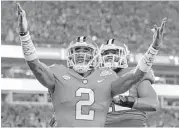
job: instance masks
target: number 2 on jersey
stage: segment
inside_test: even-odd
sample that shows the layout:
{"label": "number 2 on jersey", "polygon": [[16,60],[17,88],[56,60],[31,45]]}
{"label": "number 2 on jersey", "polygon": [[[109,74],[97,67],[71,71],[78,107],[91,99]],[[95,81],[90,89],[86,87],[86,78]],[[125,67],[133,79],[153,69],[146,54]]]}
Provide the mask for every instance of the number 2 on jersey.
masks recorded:
{"label": "number 2 on jersey", "polygon": [[89,113],[90,114],[82,114],[82,106],[89,106],[93,104],[94,102],[94,93],[92,89],[86,88],[79,88],[76,92],[76,96],[82,96],[82,94],[88,94],[89,99],[87,100],[82,100],[78,102],[77,101],[76,108],[76,119],[87,120],[93,120],[94,118],[94,110],[90,110]]}

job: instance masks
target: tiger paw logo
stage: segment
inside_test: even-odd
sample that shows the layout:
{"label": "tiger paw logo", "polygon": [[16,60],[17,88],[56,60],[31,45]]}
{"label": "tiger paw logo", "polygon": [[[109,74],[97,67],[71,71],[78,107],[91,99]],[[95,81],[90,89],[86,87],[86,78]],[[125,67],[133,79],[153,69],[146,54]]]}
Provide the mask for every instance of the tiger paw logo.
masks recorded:
{"label": "tiger paw logo", "polygon": [[100,75],[102,77],[106,77],[112,74],[112,72],[108,70],[105,70],[101,72]]}
{"label": "tiger paw logo", "polygon": [[70,76],[66,75],[65,76],[64,74],[63,79],[68,80],[70,79]]}

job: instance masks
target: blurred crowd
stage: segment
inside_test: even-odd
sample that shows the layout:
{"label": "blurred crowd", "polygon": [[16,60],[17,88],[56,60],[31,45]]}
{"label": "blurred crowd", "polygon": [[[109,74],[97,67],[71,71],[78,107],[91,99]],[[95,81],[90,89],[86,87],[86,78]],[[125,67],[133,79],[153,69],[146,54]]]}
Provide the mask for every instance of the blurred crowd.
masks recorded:
{"label": "blurred crowd", "polygon": [[[1,107],[2,111],[1,116],[1,123],[2,127],[25,127],[23,126],[30,127],[47,127],[50,119],[53,113],[53,111],[52,107],[48,106],[31,106],[30,104],[26,105],[11,105],[4,103],[3,103]],[[148,117],[148,126],[155,127],[179,127],[179,110],[171,110],[161,109],[155,113],[149,114]]]}
{"label": "blurred crowd", "polygon": [[158,111],[151,114],[148,114],[148,126],[153,127],[179,127],[179,110],[165,109],[159,109]]}
{"label": "blurred crowd", "polygon": [[23,68],[19,66],[15,66],[11,67],[2,67],[1,70],[1,78],[14,78],[29,79],[35,79],[35,77],[32,72],[29,68]]}
{"label": "blurred crowd", "polygon": [[[88,36],[92,37],[93,41],[97,39],[98,44],[104,43],[104,40],[111,38],[115,38],[122,41],[128,45],[130,50],[134,53],[144,52],[148,47],[151,43],[152,39],[152,32],[150,31],[154,24],[160,25],[161,21],[164,17],[168,18],[167,28],[164,34],[164,43],[160,52],[160,54],[174,55],[178,55],[179,51],[179,37],[178,39],[179,31],[179,8],[179,2],[165,1],[153,1],[143,2],[131,1],[133,2],[125,1],[115,1],[111,2],[103,1],[91,1],[87,2],[81,1],[67,1],[45,1],[20,1],[21,6],[26,10],[29,27],[29,30],[31,35],[34,42],[37,46],[52,47],[67,47],[68,43],[73,39],[80,35]],[[1,8],[1,34],[2,44],[12,44],[19,45],[18,29],[17,22],[16,1],[3,1]]]}
{"label": "blurred crowd", "polygon": [[4,103],[3,103],[1,107],[2,111],[1,116],[1,126],[4,127],[44,127],[48,126],[49,121],[53,113],[53,111],[51,107],[47,106],[31,106],[30,104],[26,105],[11,105]]}

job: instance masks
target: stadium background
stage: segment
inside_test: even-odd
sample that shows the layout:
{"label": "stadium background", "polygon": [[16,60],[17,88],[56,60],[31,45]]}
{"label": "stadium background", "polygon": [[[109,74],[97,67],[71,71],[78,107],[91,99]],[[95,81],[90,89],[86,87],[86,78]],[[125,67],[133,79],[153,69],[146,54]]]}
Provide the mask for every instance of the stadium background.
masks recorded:
{"label": "stadium background", "polygon": [[[179,2],[170,2],[166,1],[160,2],[122,2],[118,1],[114,2],[104,2],[100,1],[88,2],[61,2],[42,2],[29,1],[23,2],[19,2],[26,12],[28,21],[30,34],[37,49],[40,60],[48,65],[55,63],[66,65],[65,49],[71,40],[82,35],[88,36],[97,41],[99,45],[109,38],[115,38],[127,44],[131,52],[129,65],[134,66],[152,42],[152,33],[150,30],[153,26],[155,24],[159,25],[163,17],[168,17],[167,29],[164,35],[164,43],[153,67],[156,77],[156,82],[153,86],[159,95],[160,105],[160,109],[154,113],[149,113],[148,118],[148,126],[166,126],[170,127],[175,126],[179,126],[179,36]],[[14,1],[2,1],[1,4],[1,81],[1,123],[2,127],[16,127],[35,126],[44,127],[48,125],[48,122],[53,112],[53,110],[49,96],[46,89],[37,81],[27,66],[23,58],[18,35],[17,21],[16,2]]]}

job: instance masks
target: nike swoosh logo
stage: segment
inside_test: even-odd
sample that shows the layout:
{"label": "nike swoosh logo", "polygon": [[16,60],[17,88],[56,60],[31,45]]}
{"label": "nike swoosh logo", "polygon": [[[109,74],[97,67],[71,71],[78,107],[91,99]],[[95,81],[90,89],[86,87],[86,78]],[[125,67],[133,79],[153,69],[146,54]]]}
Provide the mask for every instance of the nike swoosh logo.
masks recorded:
{"label": "nike swoosh logo", "polygon": [[105,79],[101,79],[101,80],[96,81],[99,83],[103,81]]}

